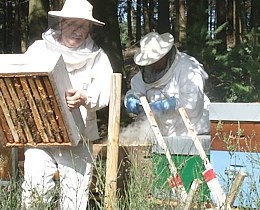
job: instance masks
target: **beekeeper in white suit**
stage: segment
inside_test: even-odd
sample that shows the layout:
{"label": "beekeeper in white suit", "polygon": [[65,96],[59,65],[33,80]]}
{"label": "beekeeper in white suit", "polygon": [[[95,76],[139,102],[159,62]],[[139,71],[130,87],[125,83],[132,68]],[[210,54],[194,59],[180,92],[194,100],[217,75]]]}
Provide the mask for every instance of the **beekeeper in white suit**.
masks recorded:
{"label": "beekeeper in white suit", "polygon": [[[91,37],[91,29],[93,24],[101,26],[105,24],[95,19],[92,15],[93,6],[86,0],[66,0],[66,1],[61,11],[50,11],[48,14],[50,19],[54,21],[49,23],[50,27],[42,36],[43,40],[38,40],[29,47],[26,53],[33,58],[35,56],[50,56],[56,53],[62,54],[73,88],[66,91],[66,100],[69,109],[80,108],[81,113],[85,122],[86,130],[84,138],[91,141],[99,138],[96,116],[96,111],[108,105],[109,100],[112,70],[108,57],[100,47],[96,45]],[[91,144],[86,144],[81,140],[78,145],[74,147],[53,147],[39,148],[25,147],[24,177],[22,199],[24,209],[46,209],[52,205],[53,195],[53,189],[55,189],[55,184],[53,177],[58,168],[60,176],[60,198],[58,208],[64,210],[86,210],[88,201],[89,186],[92,173],[92,149]],[[46,205],[36,207],[42,202]]]}
{"label": "beekeeper in white suit", "polygon": [[134,55],[134,62],[138,65],[140,70],[131,80],[131,89],[126,93],[124,103],[129,113],[139,114],[143,114],[143,110],[139,98],[145,96],[150,104],[161,132],[164,137],[183,136],[189,135],[187,129],[177,109],[184,106],[189,116],[192,124],[198,134],[208,134],[210,129],[208,110],[209,99],[204,93],[204,89],[205,81],[208,77],[201,64],[194,58],[184,53],[179,52],[175,46],[173,36],[169,33],[159,34],[155,32],[150,32],[141,39],[140,43],[140,47]]}

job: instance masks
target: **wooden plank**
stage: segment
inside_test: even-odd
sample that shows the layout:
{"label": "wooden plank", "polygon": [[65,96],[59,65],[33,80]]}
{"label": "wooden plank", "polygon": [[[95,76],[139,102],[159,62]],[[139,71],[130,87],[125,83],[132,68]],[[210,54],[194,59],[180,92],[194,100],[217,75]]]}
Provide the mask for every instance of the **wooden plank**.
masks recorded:
{"label": "wooden plank", "polygon": [[144,110],[152,129],[158,143],[163,149],[164,151],[169,164],[169,169],[172,175],[172,176],[169,180],[169,184],[173,191],[176,195],[176,199],[181,202],[182,205],[185,201],[187,196],[187,194],[180,176],[178,174],[177,169],[173,161],[172,160],[170,152],[166,144],[156,121],[153,113],[147,100],[145,96],[141,96],[140,99],[142,105]]}
{"label": "wooden plank", "polygon": [[[196,131],[192,125],[186,110],[182,107],[178,109],[178,110],[184,122],[190,136],[191,136],[195,146],[198,151],[206,170],[203,173],[204,178],[209,188],[216,200],[217,204],[219,208],[225,205],[226,196],[219,182],[211,164],[205,152],[197,135]],[[232,209],[228,205],[226,209],[227,210]]]}
{"label": "wooden plank", "polygon": [[229,151],[252,152],[260,152],[260,122],[254,122],[222,121],[211,121],[211,137],[212,141],[211,150]]}
{"label": "wooden plank", "polygon": [[31,112],[24,94],[22,90],[22,87],[19,78],[14,78],[13,83],[14,81],[14,85],[17,95],[17,96],[16,100],[20,102],[16,105],[17,109],[20,109],[21,111],[21,118],[23,118],[24,127],[26,138],[27,136],[27,141],[23,142],[26,143],[27,143],[28,140],[28,143],[32,145],[34,144],[34,140],[31,134],[37,132],[37,129],[33,119],[32,116]]}
{"label": "wooden plank", "polygon": [[202,183],[202,181],[198,179],[194,179],[191,186],[189,191],[187,195],[187,196],[183,210],[188,210],[193,209],[193,207],[192,203],[195,195]]}
{"label": "wooden plank", "polygon": [[55,138],[57,142],[62,142],[61,136],[60,136],[59,132],[55,132],[59,129],[56,121],[54,117],[54,111],[52,110],[50,105],[49,102],[46,91],[45,92],[44,84],[42,84],[42,80],[37,77],[36,79],[35,77],[35,81],[38,88],[39,93],[41,97],[43,104],[45,108],[46,113],[52,128],[55,134]]}
{"label": "wooden plank", "polygon": [[70,110],[67,105],[67,103],[64,96],[67,91],[68,90],[73,88],[67,71],[63,60],[61,56],[60,58],[50,74],[48,74],[49,80],[53,89],[54,94],[60,108],[65,126],[67,129],[68,137],[73,145],[77,144],[84,136],[85,124],[83,119],[79,108]]}
{"label": "wooden plank", "polygon": [[[0,97],[0,127],[0,146],[4,146],[7,142],[14,142],[14,139],[11,131],[9,127],[5,116],[3,111],[1,103],[5,103],[4,102],[1,98],[3,97]],[[0,95],[2,95],[1,91],[0,90]],[[5,114],[7,114],[6,112]]]}
{"label": "wooden plank", "polygon": [[[65,130],[65,125],[63,121],[63,118],[59,109],[56,98],[55,97],[54,92],[52,88],[51,84],[48,78],[47,77],[43,77],[43,82],[45,86],[46,91],[49,99],[51,108],[53,109],[56,121],[58,127],[55,131],[55,135],[57,140],[57,142],[63,143],[61,142],[68,143],[70,142],[69,136],[66,129]],[[60,136],[62,138],[57,138]]]}
{"label": "wooden plank", "polygon": [[[41,143],[33,144],[28,144],[30,143],[26,144],[31,146],[38,147],[44,147],[48,146],[53,147],[68,146],[72,146],[71,145],[70,141],[69,143],[63,143],[51,142],[45,143],[47,142],[39,142]],[[5,145],[6,148],[16,147],[20,148],[18,147],[23,147],[25,146],[24,143],[6,143],[6,147]]]}
{"label": "wooden plank", "polygon": [[7,88],[10,93],[10,99],[9,103],[13,102],[14,108],[16,113],[15,120],[17,120],[18,126],[19,127],[17,131],[19,135],[20,139],[21,142],[25,143],[27,142],[26,138],[26,134],[25,134],[23,129],[24,127],[24,119],[23,119],[19,103],[19,98],[17,98],[12,81],[11,80],[8,76],[6,79],[5,77],[5,82],[7,86]]}
{"label": "wooden plank", "polygon": [[[8,91],[3,80],[4,79],[0,79],[0,90],[1,88],[0,95],[0,104],[4,114],[9,127],[11,131],[15,142],[18,143],[20,142],[19,131],[20,127],[19,129],[18,121],[16,117],[15,108]],[[5,98],[6,96],[6,100]]]}
{"label": "wooden plank", "polygon": [[8,88],[10,92],[10,94],[14,103],[16,111],[17,111],[17,119],[19,119],[19,124],[22,125],[21,128],[23,131],[22,133],[24,134],[21,139],[22,144],[23,143],[27,143],[27,141],[32,139],[31,132],[29,128],[26,120],[24,117],[23,111],[20,105],[21,98],[16,94],[15,86],[17,87],[11,78],[5,78],[6,83],[8,84]]}
{"label": "wooden plank", "polygon": [[116,197],[117,181],[118,162],[119,142],[120,118],[121,100],[121,85],[122,75],[119,73],[112,73],[112,86],[110,98],[109,109],[108,133],[107,150],[106,172],[105,189],[105,206],[107,210],[113,210],[113,203]]}
{"label": "wooden plank", "polygon": [[38,144],[40,140],[41,141],[48,143],[48,137],[44,130],[44,126],[42,122],[36,105],[32,94],[30,90],[30,87],[28,83],[26,78],[25,77],[21,77],[20,79],[21,83],[22,86],[25,91],[25,94],[26,96],[31,109],[35,123],[37,127],[38,131],[35,135],[39,134],[41,138],[42,139],[36,139],[36,141]]}
{"label": "wooden plank", "polygon": [[44,130],[46,133],[47,137],[46,142],[55,142],[54,137],[52,133],[50,125],[47,118],[46,112],[44,107],[43,102],[38,92],[38,88],[36,86],[34,80],[38,77],[36,76],[32,77],[34,78],[28,79],[28,82],[32,91],[35,103],[37,107],[38,112],[43,126],[44,126]]}
{"label": "wooden plank", "polygon": [[235,199],[242,185],[242,183],[244,179],[247,175],[245,172],[239,171],[238,171],[233,182],[230,190],[227,196],[226,200],[226,204],[232,206],[233,206]]}

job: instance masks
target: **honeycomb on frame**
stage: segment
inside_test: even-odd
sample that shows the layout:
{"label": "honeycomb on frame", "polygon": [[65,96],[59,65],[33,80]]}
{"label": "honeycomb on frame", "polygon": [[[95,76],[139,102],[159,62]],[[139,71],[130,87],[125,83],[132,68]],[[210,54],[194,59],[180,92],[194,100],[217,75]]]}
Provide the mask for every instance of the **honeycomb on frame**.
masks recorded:
{"label": "honeycomb on frame", "polygon": [[65,100],[65,92],[72,87],[70,81],[63,59],[61,55],[53,55],[50,57],[34,56],[33,60],[27,54],[0,54],[0,129],[1,139],[6,147],[21,147],[26,145],[35,146],[71,146],[76,145],[82,137],[84,125],[79,109],[69,110]]}

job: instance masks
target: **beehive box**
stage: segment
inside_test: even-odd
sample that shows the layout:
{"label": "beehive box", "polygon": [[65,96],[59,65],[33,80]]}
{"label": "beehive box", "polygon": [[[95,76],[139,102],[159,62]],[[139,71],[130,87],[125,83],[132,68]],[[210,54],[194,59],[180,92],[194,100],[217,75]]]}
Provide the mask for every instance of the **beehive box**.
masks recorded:
{"label": "beehive box", "polygon": [[[187,192],[189,191],[191,186],[194,179],[198,179],[203,180],[202,174],[205,169],[203,162],[197,150],[191,137],[187,136],[176,136],[172,137],[164,137],[164,140],[168,148],[171,155],[171,158],[175,165],[177,169],[182,181],[185,188]],[[154,186],[153,193],[155,198],[162,199],[167,199],[176,200],[176,194],[172,192],[172,190],[169,185],[168,178],[172,176],[168,167],[168,161],[164,151],[158,144],[154,144],[152,148],[152,156],[154,171],[154,175],[155,179],[153,184]],[[198,135],[198,138],[205,152],[210,160],[210,142],[211,140],[210,135]],[[201,186],[197,193],[198,196],[203,200],[207,199],[209,195],[209,190],[205,181],[203,181]]]}
{"label": "beehive box", "polygon": [[209,107],[209,116],[211,124],[211,136],[212,142],[211,149],[216,150],[229,151],[227,150],[246,152],[260,152],[260,103],[211,103]]}
{"label": "beehive box", "polygon": [[[151,146],[150,144],[120,143],[118,150],[118,157],[117,180],[117,193],[123,196],[126,191],[128,186],[127,186],[130,180],[130,175],[131,171],[136,164],[140,165],[141,168],[147,168],[147,173],[147,174],[142,174],[142,179],[143,177],[149,178],[151,177],[146,177],[148,173],[149,174],[153,174],[148,169],[151,169],[151,165],[152,161],[150,154],[151,154]],[[90,186],[90,190],[97,200],[101,199],[102,194],[98,195],[102,190],[102,185],[100,181],[100,174],[103,171],[99,171],[102,167],[100,166],[106,167],[107,154],[107,150],[108,140],[106,139],[101,139],[93,142],[93,156],[96,160],[95,166],[93,170],[92,181]],[[124,139],[123,142],[128,141]],[[137,174],[134,175],[137,176]]]}
{"label": "beehive box", "polygon": [[211,124],[211,149],[210,156],[212,165],[219,179],[221,185],[223,189],[230,189],[231,186],[238,171],[246,172],[247,176],[241,184],[237,197],[234,202],[234,206],[238,206],[253,209],[257,209],[257,203],[260,192],[259,184],[260,178],[259,157],[260,153],[260,103],[211,103],[209,107],[209,117]]}
{"label": "beehive box", "polygon": [[0,57],[0,131],[3,135],[3,140],[6,147],[19,147],[27,145],[34,146],[72,146],[78,143],[82,135],[84,127],[83,121],[79,109],[69,110],[65,100],[65,92],[72,87],[62,56],[58,55],[49,57],[42,57],[35,55],[33,59],[25,54],[2,54]]}

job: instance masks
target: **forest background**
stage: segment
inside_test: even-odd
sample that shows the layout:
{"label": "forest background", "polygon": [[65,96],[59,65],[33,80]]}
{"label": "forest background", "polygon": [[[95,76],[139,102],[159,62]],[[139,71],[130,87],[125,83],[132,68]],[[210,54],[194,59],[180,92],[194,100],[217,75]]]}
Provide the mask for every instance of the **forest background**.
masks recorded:
{"label": "forest background", "polygon": [[[156,0],[88,0],[94,7],[93,16],[107,24],[103,28],[95,27],[93,36],[97,43],[107,52],[115,72],[123,73],[122,95],[129,89],[129,81],[137,69],[133,63],[132,56],[138,46],[141,37],[152,30],[160,33],[169,32],[174,35],[176,45],[179,49],[197,58],[204,66],[209,76],[206,85],[206,92],[212,102],[260,102],[260,96],[260,3],[256,0]],[[64,0],[0,0],[0,53],[23,53],[34,40],[41,39],[41,34],[48,28],[48,10],[61,10]]]}
{"label": "forest background", "polygon": [[[115,73],[122,73],[122,98],[130,86],[130,79],[138,70],[133,61],[133,55],[139,44],[141,37],[151,31],[156,31],[160,33],[170,32],[174,35],[175,43],[179,50],[187,53],[198,59],[204,66],[209,78],[206,82],[206,93],[212,102],[260,102],[260,5],[259,0],[88,0],[94,7],[93,16],[107,24],[103,27],[95,27],[92,35],[96,42],[107,52]],[[48,11],[53,10],[60,10],[65,0],[0,0],[0,54],[13,54],[24,53],[30,44],[41,37],[42,33],[47,30],[49,24]],[[121,118],[124,124],[128,118],[123,107]],[[106,135],[107,124],[100,128]],[[108,115],[102,115],[103,109],[100,116],[107,119]]]}

